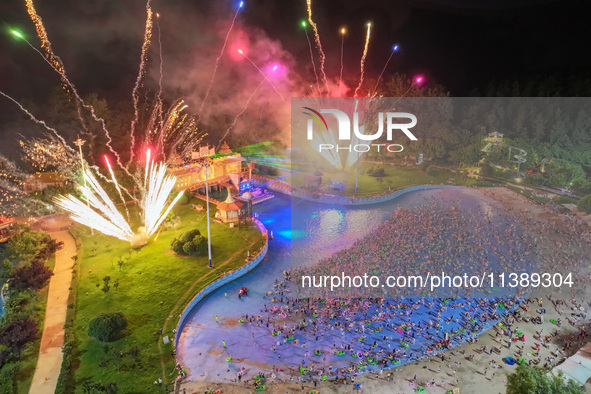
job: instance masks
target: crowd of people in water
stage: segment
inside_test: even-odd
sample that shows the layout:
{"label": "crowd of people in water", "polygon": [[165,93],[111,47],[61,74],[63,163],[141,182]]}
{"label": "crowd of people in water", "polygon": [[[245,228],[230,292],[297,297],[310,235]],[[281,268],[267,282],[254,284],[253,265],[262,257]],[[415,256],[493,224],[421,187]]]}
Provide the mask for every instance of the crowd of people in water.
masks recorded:
{"label": "crowd of people in water", "polygon": [[[462,353],[462,360],[472,361],[474,355],[451,349],[462,342],[477,343],[479,334],[492,328],[494,345],[475,348],[476,353],[490,355],[490,363],[483,371],[501,367],[501,360],[510,350],[516,362],[551,367],[562,361],[573,345],[588,337],[587,331],[578,325],[587,318],[585,310],[591,305],[585,299],[585,288],[590,282],[591,230],[573,215],[553,215],[554,221],[539,220],[526,210],[482,206],[468,211],[448,203],[444,206],[433,198],[411,209],[398,208],[368,236],[354,243],[351,247],[313,265],[285,272],[264,295],[264,306],[257,315],[243,314],[238,321],[246,330],[252,330],[252,345],[271,355],[264,361],[272,367],[256,376],[288,381],[296,379],[316,382],[333,378],[338,382],[354,384],[357,374],[394,368],[410,361],[433,357],[443,363]],[[345,270],[351,275],[411,275],[444,270],[452,274],[492,272],[546,272],[572,274],[577,283],[558,297],[546,294],[545,298],[528,296],[532,288],[525,288],[520,292],[495,294],[494,288],[479,294],[467,292],[453,296],[443,297],[426,294],[422,289],[405,297],[368,296],[364,298],[339,296],[321,292],[305,297],[295,291],[301,274],[330,275]],[[563,324],[579,330],[563,341],[564,347],[544,358],[539,354],[542,347],[547,348],[560,334]],[[525,348],[526,336],[519,329],[527,324],[538,324],[531,351]],[[544,319],[546,308],[552,308],[561,317],[549,321]],[[245,381],[243,366],[235,380]],[[460,361],[455,361],[455,365],[447,365],[454,375]],[[489,197],[496,198],[494,191],[488,191]],[[536,311],[535,317],[530,317],[530,310]],[[552,329],[543,332],[550,323]]]}
{"label": "crowd of people in water", "polygon": [[[386,276],[407,277],[418,275],[425,279],[428,273],[435,274],[444,273],[449,276],[464,275],[488,278],[488,274],[532,272],[537,263],[533,252],[536,246],[534,239],[527,230],[515,221],[512,214],[498,210],[486,204],[470,209],[461,206],[461,199],[454,201],[442,201],[432,196],[411,209],[398,207],[389,218],[375,228],[370,235],[357,241],[351,246],[311,266],[297,267],[293,276],[297,278],[296,285],[303,283],[299,279],[305,276],[315,278],[328,277],[345,273],[350,277],[366,274],[380,276],[383,280]],[[424,283],[424,288],[414,288],[390,286],[386,290],[390,296],[416,296],[422,294],[429,296],[454,295],[483,297],[495,290],[495,283],[488,282],[476,290],[472,287],[462,288],[460,292],[450,286],[439,289],[438,294],[425,294],[430,292],[429,283]],[[358,293],[358,289],[341,287],[337,293],[323,285],[311,290],[313,294],[327,297],[348,296]],[[377,295],[385,289],[378,285],[372,295]],[[500,291],[499,296],[507,292]]]}

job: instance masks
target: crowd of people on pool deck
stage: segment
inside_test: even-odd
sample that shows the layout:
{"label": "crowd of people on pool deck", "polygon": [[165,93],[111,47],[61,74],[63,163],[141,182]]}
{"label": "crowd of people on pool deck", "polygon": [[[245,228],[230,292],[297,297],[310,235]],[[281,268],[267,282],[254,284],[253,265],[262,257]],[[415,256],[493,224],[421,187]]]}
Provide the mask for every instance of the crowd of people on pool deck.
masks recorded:
{"label": "crowd of people on pool deck", "polygon": [[[457,206],[444,204],[432,196],[426,203],[422,202],[415,209],[397,208],[388,219],[374,229],[370,235],[356,242],[349,248],[342,250],[312,266],[298,268],[293,275],[299,280],[303,276],[318,278],[345,273],[350,277],[367,275],[396,276],[422,275],[425,279],[428,273],[435,274],[444,273],[451,277],[455,275],[481,276],[494,272],[516,273],[531,272],[536,262],[532,255],[535,245],[533,237],[519,225],[509,213],[478,206],[477,210],[460,209],[461,201],[457,201]],[[352,295],[346,287],[336,293],[324,285],[313,289],[313,294],[328,297]],[[471,296],[470,289],[465,288],[461,296]],[[402,296],[407,294],[389,292],[390,295]],[[489,286],[482,286],[490,293],[493,289]],[[383,292],[383,288],[377,287],[376,292]],[[477,296],[487,296],[482,291]]]}

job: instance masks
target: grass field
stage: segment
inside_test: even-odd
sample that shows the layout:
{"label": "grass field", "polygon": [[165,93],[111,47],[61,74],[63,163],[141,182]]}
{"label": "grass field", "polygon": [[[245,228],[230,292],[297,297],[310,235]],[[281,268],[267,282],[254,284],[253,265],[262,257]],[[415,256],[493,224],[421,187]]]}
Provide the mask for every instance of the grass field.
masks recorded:
{"label": "grass field", "polygon": [[[359,167],[358,188],[357,194],[355,192],[356,174],[356,167],[345,171],[333,171],[329,168],[323,170],[323,182],[326,186],[327,180],[334,180],[344,182],[345,186],[344,195],[362,197],[374,196],[396,191],[403,188],[413,186],[431,184],[448,184],[468,186],[478,183],[478,181],[452,172],[445,169],[431,166],[425,171],[421,171],[418,166],[405,166],[362,162]],[[306,175],[302,173],[293,174],[293,178],[294,185],[304,185]],[[384,176],[376,177],[367,175],[368,169],[373,168],[384,168]]]}
{"label": "grass field", "polygon": [[[439,184],[468,185],[475,184],[474,180],[441,168],[430,167],[425,171],[421,171],[415,166],[409,166],[411,167],[365,163],[362,163],[359,167],[358,191],[355,195],[355,185],[356,171],[350,171],[346,184],[345,195],[370,196],[382,194],[397,190],[405,187],[430,184]],[[379,168],[383,168],[385,172],[385,176],[381,177],[375,177],[367,175],[367,171],[372,167]]]}
{"label": "grass field", "polygon": [[[211,226],[212,239],[213,268],[208,268],[207,256],[196,258],[175,255],[170,248],[171,240],[190,229],[197,228],[206,236],[205,211],[199,213],[185,205],[174,208],[181,221],[180,226],[175,229],[162,231],[155,240],[137,251],[132,251],[128,243],[97,233],[92,236],[86,227],[78,226],[71,230],[80,245],[77,277],[76,302],[73,324],[73,331],[78,344],[77,359],[74,363],[74,376],[77,392],[81,392],[84,381],[89,379],[106,385],[113,382],[117,383],[120,393],[162,392],[163,388],[152,383],[160,377],[167,383],[176,377],[175,362],[172,353],[172,342],[162,346],[162,335],[171,337],[179,315],[192,297],[201,289],[224,273],[235,269],[245,264],[247,249],[253,254],[261,248],[263,238],[258,228],[240,229],[213,222]],[[88,325],[91,319],[104,312],[122,312],[128,320],[128,327],[123,338],[108,344],[99,342],[88,336]],[[102,289],[104,276],[110,276],[110,290],[105,293]],[[192,204],[202,204],[202,201],[192,200]],[[210,206],[212,217],[216,206]],[[116,279],[119,284],[118,289],[113,286]],[[123,261],[122,267],[118,263],[119,259]]]}

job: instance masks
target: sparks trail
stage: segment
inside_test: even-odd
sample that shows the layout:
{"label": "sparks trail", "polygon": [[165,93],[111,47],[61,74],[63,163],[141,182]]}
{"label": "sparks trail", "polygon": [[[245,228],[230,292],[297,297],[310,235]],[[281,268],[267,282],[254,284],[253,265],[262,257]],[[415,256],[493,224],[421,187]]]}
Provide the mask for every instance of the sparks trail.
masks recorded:
{"label": "sparks trail", "polygon": [[340,66],[339,87],[339,97],[341,96],[341,92],[343,75],[343,71],[344,65],[343,61],[344,45],[344,37],[346,33],[346,29],[343,27],[341,30],[341,41],[340,62]]}
{"label": "sparks trail", "polygon": [[302,22],[309,47],[310,57],[316,81],[316,90],[317,88],[319,94],[321,94],[319,79],[318,73],[317,72],[315,63],[313,53],[312,45],[308,35],[306,26],[306,22]]}
{"label": "sparks trail", "polygon": [[41,125],[56,136],[64,146],[67,149],[72,153],[76,154],[76,151],[69,147],[63,137],[53,128],[47,125],[44,120],[39,120],[16,100],[0,90],[0,94],[10,100],[18,106],[23,112],[29,116],[31,120],[40,125]]}
{"label": "sparks trail", "polygon": [[323,81],[327,92],[329,92],[328,82],[324,67],[326,57],[324,51],[323,51],[317,26],[313,20],[312,17],[311,0],[307,0],[307,5],[308,21],[312,27],[314,31],[315,35],[315,41],[319,52],[320,62],[320,69],[323,76]]}
{"label": "sparks trail", "polygon": [[249,97],[245,105],[245,106],[240,113],[238,113],[233,122],[228,128],[218,143],[217,147],[218,149],[222,142],[229,133],[231,130],[237,123],[238,118],[247,110],[248,106],[252,99],[264,83],[266,79],[265,77],[259,84],[253,92]]}
{"label": "sparks trail", "polygon": [[396,51],[398,51],[399,46],[398,45],[394,45],[393,49],[382,70],[376,82],[376,84],[374,88],[374,95],[377,94],[377,89],[380,81],[393,55]]}
{"label": "sparks trail", "polygon": [[[108,139],[106,144],[109,149],[116,157],[118,165],[121,167],[131,176],[123,167],[119,155],[111,146],[111,138],[105,124],[104,120],[96,115],[94,107],[85,103],[78,93],[73,83],[67,77],[65,69],[61,60],[53,51],[41,19],[37,14],[33,4],[32,0],[27,0],[27,9],[31,18],[35,25],[38,36],[42,44],[42,48],[46,51],[47,55],[44,55],[19,33],[18,37],[23,40],[36,52],[41,56],[44,61],[48,64],[61,76],[63,84],[67,84],[76,98],[77,109],[80,122],[85,128],[85,123],[82,117],[81,112],[80,105],[89,110],[94,120],[101,123],[102,129]],[[17,103],[21,109],[25,109],[21,105]],[[54,129],[53,133],[58,133]],[[26,111],[29,116],[32,115]],[[61,136],[57,136],[63,140]]]}
{"label": "sparks trail", "polygon": [[[42,57],[44,61],[48,64],[61,76],[63,81],[70,87],[72,93],[75,97],[78,103],[88,110],[95,121],[101,124],[102,129],[107,139],[106,145],[116,158],[118,165],[125,171],[127,175],[132,176],[123,165],[117,152],[112,148],[111,144],[112,140],[106,126],[106,124],[103,118],[97,116],[93,106],[84,102],[73,83],[68,79],[63,68],[58,68],[50,61],[36,48],[29,42],[23,38],[26,43]],[[59,139],[64,139],[58,135]],[[23,106],[18,105],[23,109]],[[81,116],[80,111],[78,116]],[[57,131],[53,130],[56,134]],[[31,114],[27,112],[27,114]]]}
{"label": "sparks trail", "polygon": [[[114,184],[113,180],[110,179],[103,175],[100,171],[99,167],[95,165],[91,166],[87,163],[85,161],[85,164],[88,168],[93,170],[96,175],[101,179],[108,183]],[[133,196],[126,188],[120,185],[119,185],[121,189],[130,199],[131,200],[136,200],[138,196]]]}
{"label": "sparks trail", "polygon": [[140,59],[140,63],[138,75],[133,89],[132,96],[134,111],[134,117],[131,123],[130,135],[131,139],[130,146],[130,158],[126,167],[127,168],[132,161],[134,156],[135,140],[135,128],[138,121],[139,113],[139,108],[138,104],[139,96],[138,91],[142,80],[145,74],[149,48],[151,43],[152,27],[153,26],[152,17],[151,0],[148,0],[146,6],[147,17],[143,44]]}
{"label": "sparks trail", "polygon": [[414,86],[419,85],[424,81],[424,80],[423,76],[416,76],[413,80],[413,81],[407,90],[396,100],[392,103],[392,107],[393,106],[408,94]]}
{"label": "sparks trail", "polygon": [[226,36],[224,41],[219,55],[216,60],[214,68],[210,82],[206,91],[206,93],[200,107],[199,114],[201,114],[203,110],[204,106],[214,82],[216,73],[219,65],[220,60],[223,55],[230,35],[233,28],[238,15],[243,5],[243,2],[241,2],[233,18]]}
{"label": "sparks trail", "polygon": [[[35,26],[36,31],[41,43],[41,48],[45,51],[45,55],[41,54],[24,36],[19,34],[18,37],[24,40],[28,45],[34,49],[59,72],[62,77],[62,87],[66,93],[69,93],[68,89],[68,85],[72,86],[67,79],[64,65],[60,57],[54,53],[42,20],[37,13],[32,0],[26,0],[25,2],[28,13]],[[88,130],[83,118],[80,104],[76,102],[78,118],[85,131]]]}
{"label": "sparks trail", "polygon": [[162,122],[162,95],[163,65],[162,45],[161,36],[161,32],[159,24],[160,13],[156,13],[156,24],[158,35],[159,60],[159,79],[158,84],[159,88],[156,100],[159,107],[158,114],[158,122]]}
{"label": "sparks trail", "polygon": [[[269,74],[265,74],[245,53],[241,50],[239,48],[238,52],[244,56],[259,72],[265,79],[274,90],[281,98],[284,102],[285,101],[284,97],[281,95],[274,85],[268,78]],[[274,66],[273,71],[275,71],[277,67],[278,66]]]}
{"label": "sparks trail", "polygon": [[[35,26],[36,30],[38,36],[41,41],[41,48],[47,53],[44,57],[51,63],[54,68],[58,69],[63,78],[66,79],[65,74],[65,68],[62,61],[59,57],[55,55],[52,49],[51,43],[48,38],[42,19],[38,15],[35,8],[32,0],[25,0],[27,11],[29,15]],[[62,85],[63,88],[67,90],[65,85]],[[22,36],[19,38],[24,39]]]}
{"label": "sparks trail", "polygon": [[119,195],[126,212],[127,218],[129,222],[130,217],[129,216],[129,212],[127,208],[126,203],[121,190],[115,176],[107,156],[105,155],[104,157],[114,185]]}
{"label": "sparks trail", "polygon": [[360,64],[360,71],[361,69],[359,85],[357,87],[354,93],[354,97],[358,97],[358,92],[361,87],[363,83],[364,77],[364,70],[365,62],[368,50],[369,43],[371,34],[371,23],[367,23],[367,32],[365,44],[363,53]]}

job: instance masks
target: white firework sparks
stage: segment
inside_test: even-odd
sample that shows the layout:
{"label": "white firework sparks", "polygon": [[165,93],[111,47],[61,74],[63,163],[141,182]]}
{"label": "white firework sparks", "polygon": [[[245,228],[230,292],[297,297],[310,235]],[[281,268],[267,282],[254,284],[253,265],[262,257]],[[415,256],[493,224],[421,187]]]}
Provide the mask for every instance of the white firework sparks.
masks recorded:
{"label": "white firework sparks", "polygon": [[162,163],[156,164],[150,160],[150,150],[148,150],[146,164],[147,168],[146,175],[146,185],[141,203],[144,213],[144,227],[148,238],[155,233],[172,208],[182,196],[184,192],[180,192],[169,206],[165,209],[168,197],[173,189],[177,179],[171,175],[166,175],[166,165]]}
{"label": "white firework sparks", "polygon": [[134,236],[129,224],[123,216],[117,209],[115,205],[108,195],[90,171],[85,168],[83,175],[87,182],[87,186],[82,185],[78,185],[78,188],[86,199],[89,205],[84,201],[71,195],[63,196],[54,199],[55,204],[70,214],[70,216],[74,221],[92,228],[105,234],[118,238],[122,240],[131,242]]}
{"label": "white firework sparks", "polygon": [[68,212],[73,220],[103,233],[131,243],[143,244],[153,235],[174,206],[182,196],[183,192],[179,193],[173,201],[167,206],[167,200],[175,185],[176,177],[166,174],[166,165],[162,163],[155,164],[148,153],[146,163],[146,173],[145,182],[142,186],[142,198],[139,204],[143,211],[143,226],[134,233],[129,223],[119,211],[111,199],[90,171],[85,169],[84,176],[87,182],[87,186],[77,185],[87,202],[70,195],[58,197],[54,200],[57,206]]}

